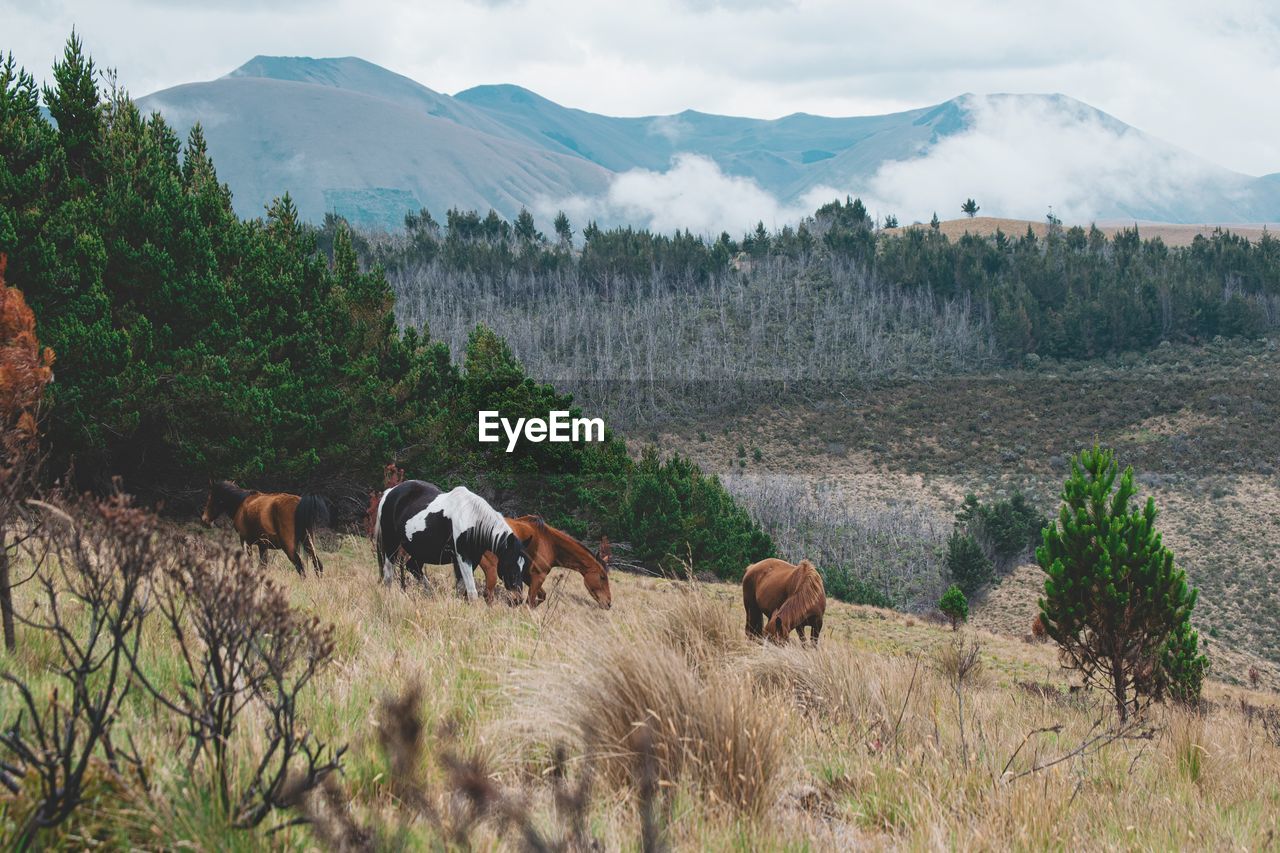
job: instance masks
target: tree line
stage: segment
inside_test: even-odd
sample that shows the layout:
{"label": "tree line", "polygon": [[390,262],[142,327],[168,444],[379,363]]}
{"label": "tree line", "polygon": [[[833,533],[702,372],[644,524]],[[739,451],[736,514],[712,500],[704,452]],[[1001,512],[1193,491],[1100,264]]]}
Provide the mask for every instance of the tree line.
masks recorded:
{"label": "tree line", "polygon": [[[318,491],[335,498],[342,516],[357,518],[388,461],[442,485],[468,484],[513,513],[535,511],[579,535],[607,534],[616,541],[632,540],[644,503],[660,496],[665,510],[660,520],[646,519],[637,555],[650,565],[689,555],[706,568],[728,576],[773,550],[772,542],[711,478],[682,460],[635,463],[617,435],[595,444],[522,444],[514,454],[476,441],[476,410],[497,409],[509,417],[545,416],[551,409],[577,410],[572,397],[530,379],[501,336],[474,322],[459,351],[396,318],[394,292],[380,269],[364,267],[346,227],[319,233],[302,223],[287,193],[255,220],[237,219],[198,124],[183,142],[158,113],[145,117],[113,78],[100,74],[74,33],[44,88],[9,55],[0,62],[0,254],[8,257],[7,281],[22,290],[35,316],[39,340],[57,353],[56,379],[49,385],[45,441],[49,473],[69,471],[75,486],[109,492],[117,475],[132,493],[182,511],[199,500],[210,478],[235,478],[256,488]],[[502,240],[481,220],[462,217],[455,226],[471,243]]]}
{"label": "tree line", "polygon": [[[881,229],[857,198],[825,205],[798,225],[710,239],[683,230],[667,235],[629,227],[603,229],[589,222],[579,236],[561,212],[553,236],[543,235],[527,210],[510,224],[496,214],[449,210],[442,224],[425,211],[407,217],[403,232],[359,234],[354,244],[365,267],[382,266],[396,294],[400,320],[411,327],[426,324],[458,354],[477,319],[483,318],[506,337],[531,373],[630,423],[645,414],[734,405],[767,392],[758,387],[832,383],[978,370],[1045,358],[1077,360],[1154,348],[1164,341],[1192,343],[1223,337],[1258,338],[1280,327],[1280,242],[1267,233],[1256,242],[1222,230],[1172,248],[1129,227],[1109,237],[1099,229],[1050,225],[1046,235],[966,235],[953,241],[936,228]],[[318,229],[318,244],[326,251],[346,223],[331,215]]]}

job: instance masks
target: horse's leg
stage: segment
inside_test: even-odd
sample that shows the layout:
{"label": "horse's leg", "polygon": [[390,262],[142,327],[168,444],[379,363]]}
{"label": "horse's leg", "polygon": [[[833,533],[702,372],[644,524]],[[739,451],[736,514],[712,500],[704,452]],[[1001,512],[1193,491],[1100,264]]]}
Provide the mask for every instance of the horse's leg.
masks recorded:
{"label": "horse's leg", "polygon": [[810,626],[811,644],[816,649],[818,644],[818,640],[823,624],[823,616],[813,616],[809,621]]}
{"label": "horse's leg", "polygon": [[492,604],[495,599],[495,593],[497,582],[497,561],[496,556],[491,553],[487,553],[481,561],[481,566],[485,575],[485,591],[484,596],[487,603]]}
{"label": "horse's leg", "polygon": [[305,577],[305,568],[299,556],[295,545],[294,547],[285,549],[286,555],[298,573],[300,577]]}
{"label": "horse's leg", "polygon": [[765,614],[754,603],[744,602],[744,606],[746,611],[746,632],[748,637],[757,638],[762,637]]}
{"label": "horse's leg", "polygon": [[312,531],[308,531],[305,536],[306,544],[306,549],[309,553],[315,574],[320,577],[323,573],[323,566],[311,532]]}
{"label": "horse's leg", "polygon": [[469,601],[476,599],[478,595],[475,583],[473,566],[469,563],[458,553],[455,544],[455,553],[454,564],[456,580],[462,584],[465,589],[466,596]]}
{"label": "horse's leg", "polygon": [[542,572],[535,568],[530,571],[530,581],[528,597],[528,603],[531,608],[535,608],[546,599],[546,594],[543,588],[546,579],[549,573]]}
{"label": "horse's leg", "polygon": [[259,553],[259,557],[260,565],[266,566],[268,562],[268,548],[266,544],[260,542],[257,546]]}

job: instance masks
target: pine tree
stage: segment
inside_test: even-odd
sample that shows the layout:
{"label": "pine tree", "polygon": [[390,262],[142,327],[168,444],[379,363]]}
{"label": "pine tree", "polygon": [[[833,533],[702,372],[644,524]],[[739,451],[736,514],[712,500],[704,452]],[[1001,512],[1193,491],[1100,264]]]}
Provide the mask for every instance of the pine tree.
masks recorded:
{"label": "pine tree", "polygon": [[939,610],[950,619],[953,631],[957,629],[958,623],[962,621],[967,622],[968,614],[968,604],[966,596],[958,585],[952,584],[943,595],[939,602]]}
{"label": "pine tree", "polygon": [[572,248],[573,234],[569,219],[563,211],[559,211],[554,221],[554,229],[560,246],[564,248]]}
{"label": "pine tree", "polygon": [[931,219],[930,224],[930,228],[935,231],[940,230],[940,221],[936,212],[934,212]]}
{"label": "pine tree", "polygon": [[86,57],[79,37],[73,30],[64,49],[63,59],[53,65],[54,86],[44,88],[44,95],[50,114],[57,123],[58,133],[72,171],[80,176],[92,178],[96,175],[95,152],[101,124],[101,110],[100,97],[95,77],[97,73],[91,58]]}
{"label": "pine tree", "polygon": [[[1059,643],[1066,659],[1081,672],[1084,682],[1110,691],[1122,722],[1148,699],[1157,697],[1171,675],[1186,682],[1188,676],[1182,663],[1202,674],[1204,668],[1193,662],[1195,639],[1188,622],[1197,597],[1155,528],[1157,510],[1151,498],[1141,508],[1132,503],[1136,493],[1131,467],[1120,473],[1112,451],[1095,447],[1079,454],[1065,483],[1058,522],[1047,529],[1036,557],[1047,575],[1039,612],[1047,634]],[[1173,663],[1165,658],[1173,638]],[[1186,661],[1186,649],[1192,649],[1192,661]],[[1172,673],[1164,667],[1176,665]]]}
{"label": "pine tree", "polygon": [[980,208],[974,199],[968,198],[961,207],[962,212],[966,214],[969,218],[973,218],[980,209]]}
{"label": "pine tree", "polygon": [[957,527],[948,539],[945,563],[952,579],[967,595],[973,595],[992,580],[994,574],[992,562],[972,535]]}

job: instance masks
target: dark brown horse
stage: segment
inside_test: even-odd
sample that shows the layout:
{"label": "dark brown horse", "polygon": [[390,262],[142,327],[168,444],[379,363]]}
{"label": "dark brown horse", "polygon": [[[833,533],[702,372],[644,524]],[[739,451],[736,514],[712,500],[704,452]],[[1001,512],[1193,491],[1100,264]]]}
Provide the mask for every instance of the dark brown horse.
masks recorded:
{"label": "dark brown horse", "polygon": [[201,519],[209,527],[224,513],[231,518],[245,548],[257,545],[262,564],[266,564],[268,548],[282,550],[301,576],[306,574],[299,554],[304,550],[309,553],[315,574],[322,575],[323,567],[313,541],[313,533],[329,521],[328,507],[323,498],[313,495],[300,496],[286,493],[265,493],[242,489],[229,480],[210,484],[209,495]]}
{"label": "dark brown horse", "polygon": [[822,627],[826,603],[825,588],[820,574],[808,560],[802,560],[799,565],[793,565],[782,560],[770,558],[756,563],[748,567],[743,579],[743,600],[746,613],[746,632],[751,637],[763,636],[776,642],[785,643],[794,629],[803,644],[805,642],[804,627],[809,626],[811,642],[816,646]]}
{"label": "dark brown horse", "polygon": [[[571,536],[545,523],[541,516],[527,515],[517,518],[506,518],[507,523],[523,544],[531,560],[528,582],[530,587],[528,600],[530,607],[535,607],[547,598],[543,586],[553,566],[571,569],[580,572],[587,590],[600,607],[611,608],[611,593],[608,576],[609,546],[604,539],[598,556]],[[489,551],[480,561],[486,577],[485,600],[493,601],[497,580],[497,558]]]}

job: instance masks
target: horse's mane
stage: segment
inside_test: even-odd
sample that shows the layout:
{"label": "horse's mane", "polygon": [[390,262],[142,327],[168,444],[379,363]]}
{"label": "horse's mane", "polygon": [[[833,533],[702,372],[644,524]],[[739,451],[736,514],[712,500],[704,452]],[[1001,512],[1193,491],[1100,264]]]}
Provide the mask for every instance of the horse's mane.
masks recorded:
{"label": "horse's mane", "polygon": [[464,506],[470,517],[466,519],[457,518],[450,513],[451,520],[464,521],[467,527],[482,536],[490,550],[496,550],[506,536],[516,536],[503,516],[481,497],[462,486],[458,487],[439,496],[436,500],[444,499]]}
{"label": "horse's mane", "polygon": [[528,514],[511,519],[516,521],[531,525],[548,535],[560,545],[572,549],[580,550],[590,565],[596,566],[604,576],[608,578],[608,567],[590,548],[566,532],[547,524],[541,514]]}
{"label": "horse's mane", "polygon": [[233,482],[228,480],[211,483],[210,490],[217,498],[218,502],[229,506],[233,510],[239,507],[247,497],[253,494],[252,490],[243,489]]}
{"label": "horse's mane", "polygon": [[607,579],[608,573],[607,565],[588,547],[569,534],[556,528],[543,524],[543,529],[563,546],[579,549],[588,560],[590,565],[596,566]]}
{"label": "horse's mane", "polygon": [[797,565],[796,570],[800,577],[794,592],[785,600],[773,616],[787,632],[810,615],[813,609],[825,600],[825,590],[820,574],[809,560],[805,559]]}

